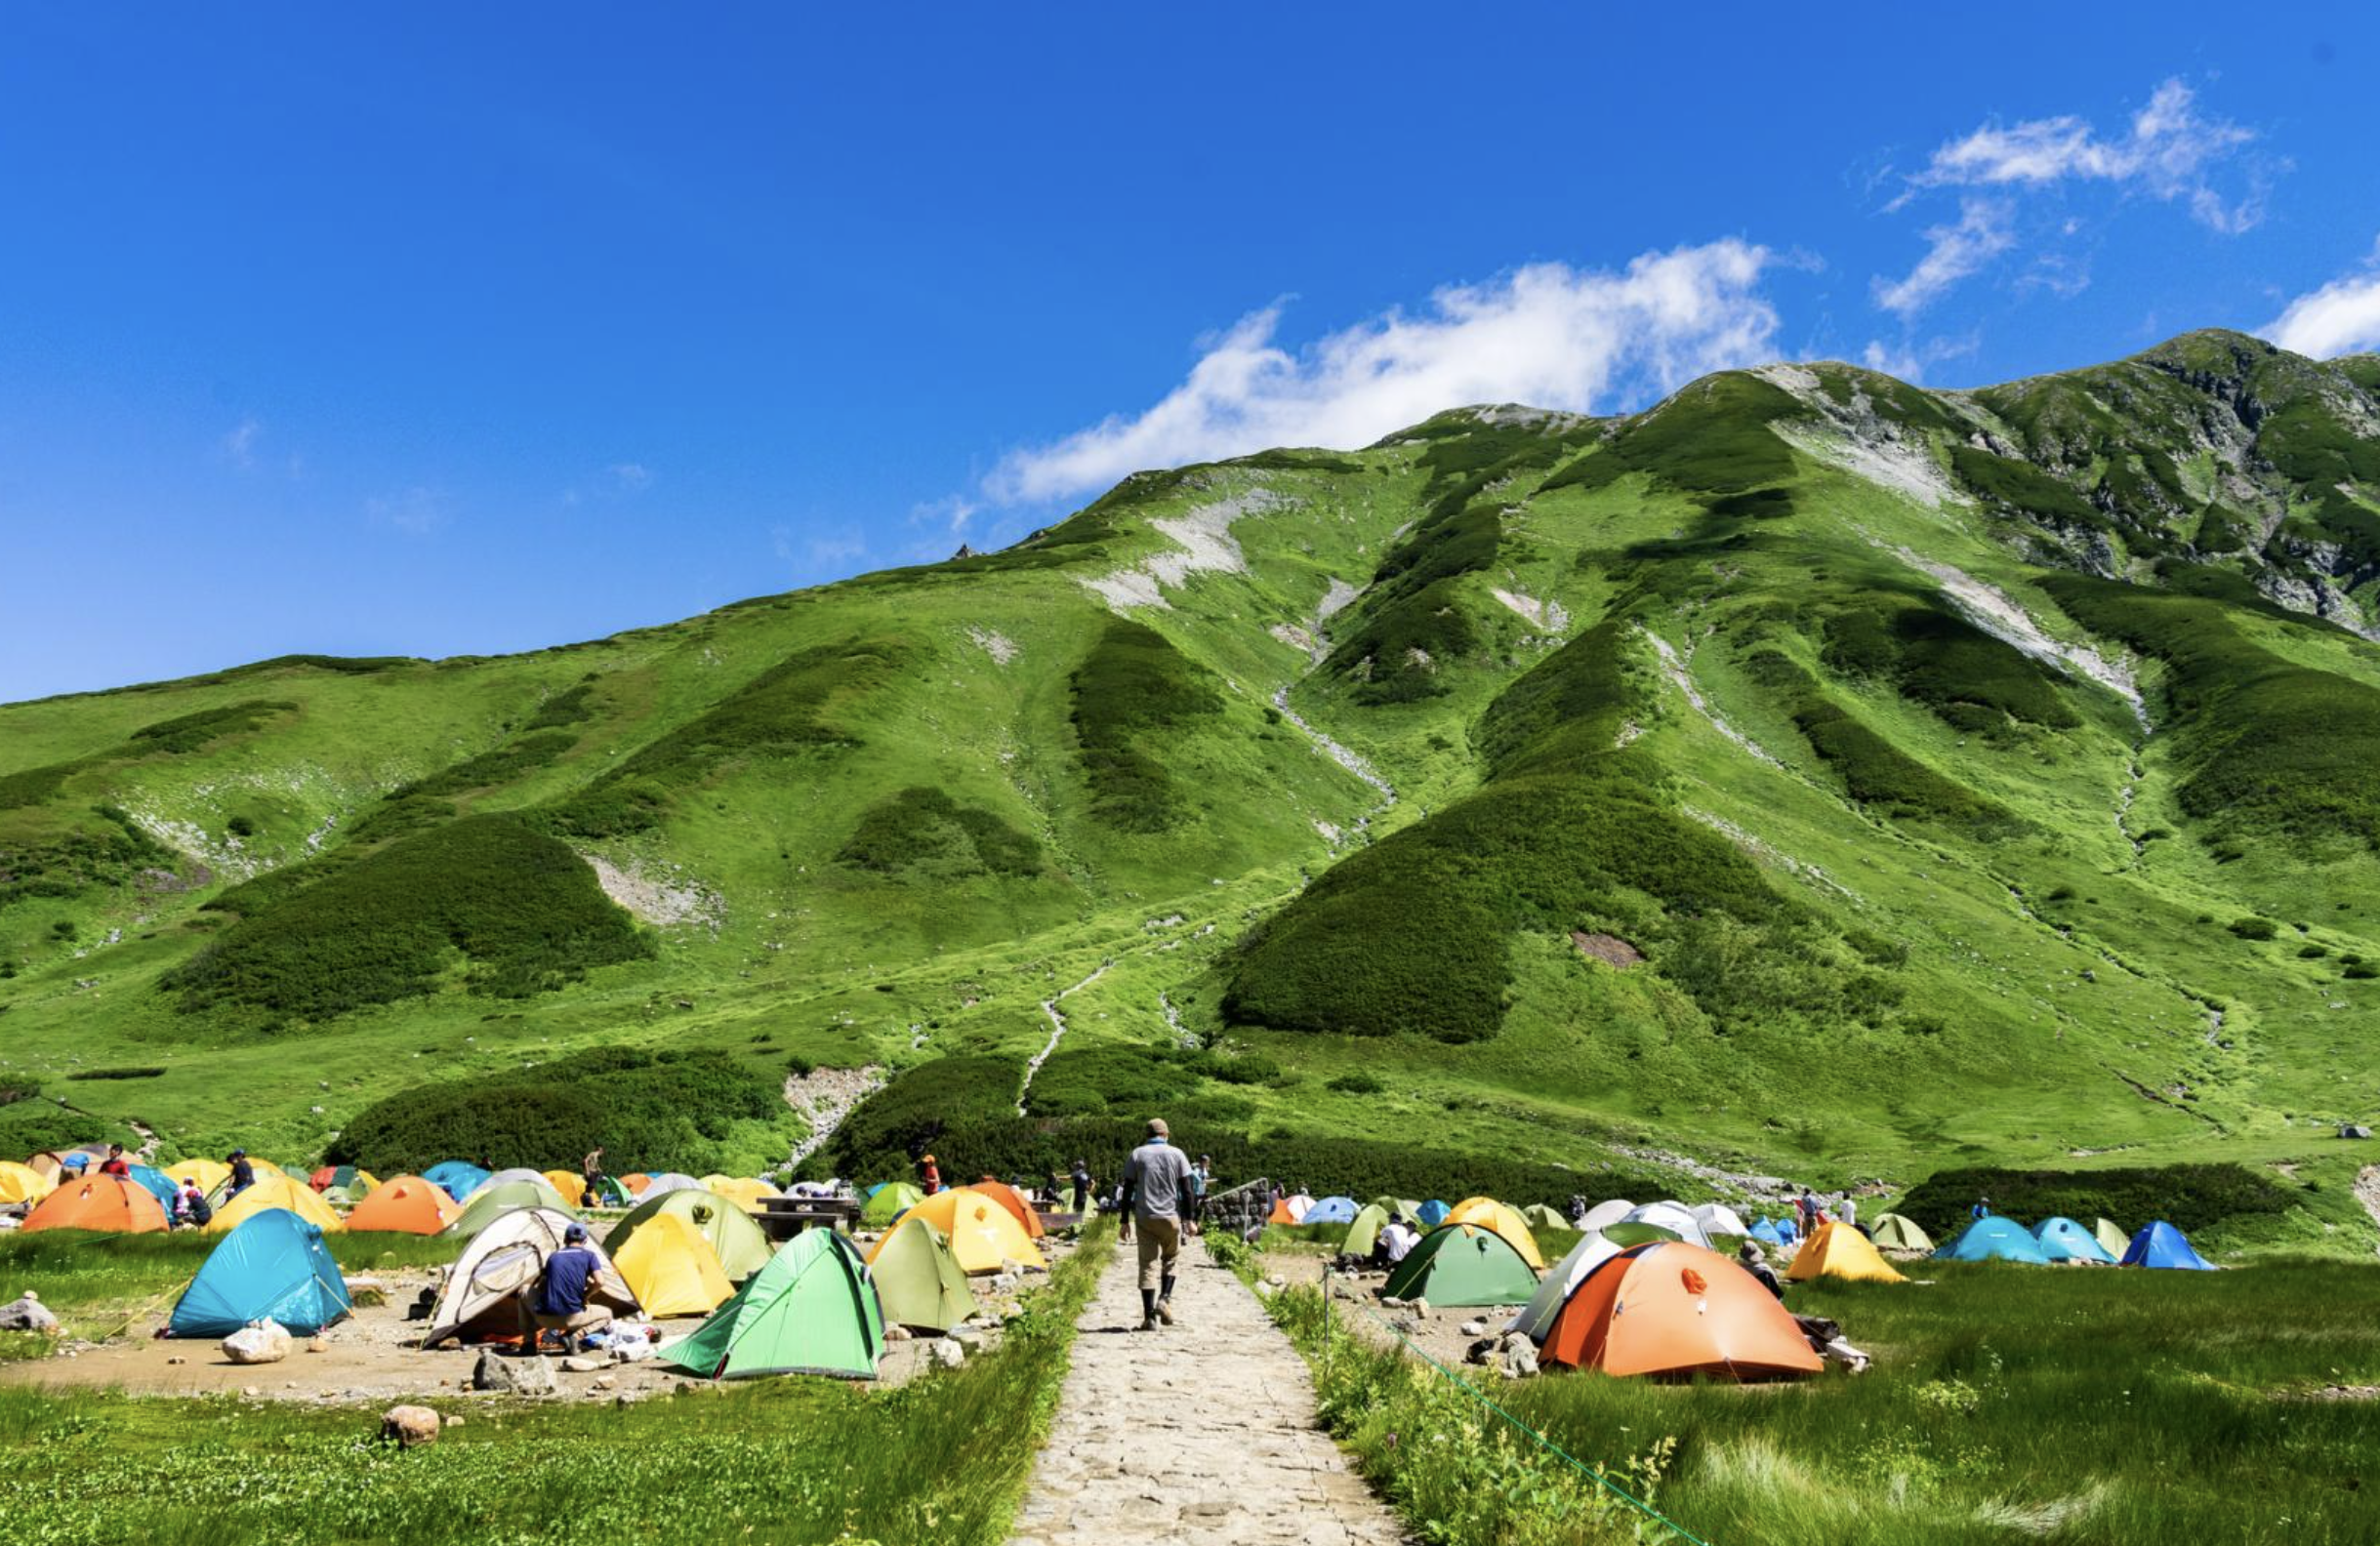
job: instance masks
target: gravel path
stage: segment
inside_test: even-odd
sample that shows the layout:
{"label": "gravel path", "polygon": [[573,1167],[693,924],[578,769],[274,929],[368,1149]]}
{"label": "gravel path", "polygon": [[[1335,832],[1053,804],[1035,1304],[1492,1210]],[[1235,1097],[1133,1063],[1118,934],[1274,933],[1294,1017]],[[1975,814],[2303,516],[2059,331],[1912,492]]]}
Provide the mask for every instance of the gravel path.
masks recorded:
{"label": "gravel path", "polygon": [[1133,1251],[1122,1246],[1083,1315],[1055,1423],[1019,1514],[1012,1546],[1052,1546],[1068,1540],[1130,1546],[1143,1542],[1308,1543],[1312,1546],[1391,1546],[1410,1537],[1316,1424],[1315,1400],[1307,1368],[1248,1289],[1194,1245],[1184,1254],[1174,1299],[1176,1326],[1142,1334]]}

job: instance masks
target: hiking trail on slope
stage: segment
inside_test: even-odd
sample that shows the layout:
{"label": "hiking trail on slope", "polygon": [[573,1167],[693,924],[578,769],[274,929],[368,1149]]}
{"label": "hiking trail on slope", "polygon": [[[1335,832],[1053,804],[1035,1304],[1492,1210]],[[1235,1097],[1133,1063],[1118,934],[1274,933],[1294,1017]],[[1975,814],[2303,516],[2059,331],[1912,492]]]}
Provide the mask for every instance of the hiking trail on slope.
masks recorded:
{"label": "hiking trail on slope", "polygon": [[1056,1417],[1018,1515],[1010,1546],[1050,1546],[1070,1540],[1124,1546],[1162,1542],[1297,1543],[1301,1546],[1401,1546],[1412,1538],[1318,1426],[1314,1392],[1306,1365],[1247,1287],[1192,1242],[1182,1252],[1173,1303],[1178,1324],[1143,1334],[1133,1250],[1121,1247],[1081,1318]]}

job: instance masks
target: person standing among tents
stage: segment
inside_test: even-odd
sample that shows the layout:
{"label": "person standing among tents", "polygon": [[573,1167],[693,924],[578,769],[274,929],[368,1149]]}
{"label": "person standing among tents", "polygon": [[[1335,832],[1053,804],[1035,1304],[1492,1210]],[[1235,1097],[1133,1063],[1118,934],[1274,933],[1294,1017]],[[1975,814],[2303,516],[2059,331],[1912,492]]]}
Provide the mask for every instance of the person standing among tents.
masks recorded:
{"label": "person standing among tents", "polygon": [[581,1351],[585,1334],[607,1326],[614,1318],[609,1307],[588,1304],[588,1291],[603,1262],[588,1245],[588,1231],[574,1222],[565,1231],[563,1247],[548,1257],[538,1281],[523,1292],[520,1302],[524,1356],[537,1354],[543,1331],[559,1331],[566,1355]]}
{"label": "person standing among tents", "polygon": [[1091,1208],[1095,1184],[1086,1160],[1079,1157],[1073,1162],[1069,1177],[1072,1193],[1073,1212],[1087,1215]]}
{"label": "person standing among tents", "polygon": [[928,1153],[921,1158],[922,1179],[921,1192],[929,1197],[939,1193],[943,1188],[935,1155]]}
{"label": "person standing among tents", "polygon": [[1193,1222],[1192,1233],[1196,1234],[1196,1221],[1203,1220],[1205,1200],[1212,1173],[1211,1157],[1202,1154],[1191,1169],[1194,1203],[1191,1215]]}
{"label": "person standing among tents", "polygon": [[1857,1229],[1857,1209],[1856,1202],[1850,1194],[1846,1193],[1836,1206],[1835,1215],[1840,1222],[1853,1228]]}
{"label": "person standing among tents", "polygon": [[1982,1196],[1971,1209],[1971,1218],[1979,1221],[1991,1216],[1991,1210],[1988,1196]]}
{"label": "person standing among tents", "polygon": [[106,1156],[99,1167],[100,1173],[120,1180],[130,1180],[130,1166],[120,1143],[111,1143]]}
{"label": "person standing among tents", "polygon": [[604,1147],[598,1143],[585,1156],[582,1165],[584,1188],[581,1206],[595,1206],[599,1202],[601,1185],[604,1179]]}
{"label": "person standing among tents", "polygon": [[1144,1309],[1143,1332],[1174,1322],[1169,1303],[1186,1217],[1194,1205],[1191,1165],[1181,1152],[1169,1144],[1169,1130],[1164,1119],[1152,1119],[1147,1122],[1147,1139],[1128,1160],[1123,1187],[1128,1224],[1136,1226],[1139,1287]]}
{"label": "person standing among tents", "polygon": [[1806,1186],[1795,1205],[1800,1234],[1805,1239],[1814,1233],[1818,1224],[1821,1210],[1813,1193]]}
{"label": "person standing among tents", "polygon": [[226,1197],[227,1200],[255,1185],[254,1169],[243,1148],[234,1148],[226,1160],[230,1171]]}

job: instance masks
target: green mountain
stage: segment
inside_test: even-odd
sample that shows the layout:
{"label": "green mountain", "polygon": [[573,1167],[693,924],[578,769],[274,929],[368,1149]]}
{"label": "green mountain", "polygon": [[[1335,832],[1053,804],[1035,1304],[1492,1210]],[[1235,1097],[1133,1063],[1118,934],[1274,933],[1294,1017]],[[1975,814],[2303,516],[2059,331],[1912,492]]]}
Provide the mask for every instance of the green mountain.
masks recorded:
{"label": "green mountain", "polygon": [[1129,478],[1087,509],[1006,550],[735,604],[682,623],[506,659],[282,659],[186,679],[0,708],[0,1082],[40,1097],[0,1108],[0,1148],[137,1120],[173,1152],[354,1153],[383,1165],[516,1143],[547,1163],[607,1122],[653,1163],[780,1163],[807,1126],[775,1086],[815,1064],[895,1076],[812,1163],[880,1169],[924,1139],[960,1165],[1046,1163],[1162,1104],[1239,1164],[1331,1180],[1610,1168],[1576,1189],[1693,1184],[1685,1160],[1837,1184],[1988,1164],[2076,1166],[2238,1160],[2297,1185],[2286,1240],[2367,1240],[2336,1124],[2371,1116],[2380,958],[2380,357],[2314,363],[2236,334],[2195,333],[2116,364],[1966,392],[1929,391],[1834,362],[1713,375],[1640,415],[1597,420],[1510,406],[1456,409],[1356,453],[1288,450]]}

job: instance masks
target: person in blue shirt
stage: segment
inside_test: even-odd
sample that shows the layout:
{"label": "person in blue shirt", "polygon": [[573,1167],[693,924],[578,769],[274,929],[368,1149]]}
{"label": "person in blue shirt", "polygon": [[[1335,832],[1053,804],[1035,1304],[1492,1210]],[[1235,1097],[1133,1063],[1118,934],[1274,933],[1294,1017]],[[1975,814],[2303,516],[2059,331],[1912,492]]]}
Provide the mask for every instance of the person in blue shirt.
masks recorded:
{"label": "person in blue shirt", "polygon": [[1971,1218],[1978,1221],[1991,1216],[1989,1197],[1980,1197],[1978,1200],[1971,1208]]}
{"label": "person in blue shirt", "polygon": [[609,1325],[614,1313],[605,1306],[590,1303],[589,1294],[604,1262],[588,1244],[588,1232],[575,1222],[566,1229],[563,1247],[550,1255],[536,1283],[524,1291],[521,1303],[523,1354],[536,1354],[544,1331],[559,1332],[564,1354],[583,1352],[585,1335]]}

